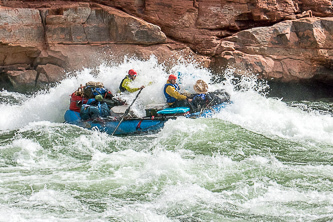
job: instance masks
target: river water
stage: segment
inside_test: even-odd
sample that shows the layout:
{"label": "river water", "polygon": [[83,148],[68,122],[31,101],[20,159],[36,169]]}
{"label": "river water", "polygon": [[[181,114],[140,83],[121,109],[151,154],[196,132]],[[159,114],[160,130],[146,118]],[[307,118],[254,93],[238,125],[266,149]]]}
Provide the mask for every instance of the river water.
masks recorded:
{"label": "river water", "polygon": [[[148,61],[126,60],[120,65],[104,64],[94,69],[87,69],[69,74],[67,78],[49,89],[39,91],[34,94],[0,91],[0,221],[145,221],[179,221],[183,222],[212,221],[333,221],[333,120],[332,103],[320,101],[294,101],[284,102],[282,98],[271,98],[266,95],[269,85],[254,78],[244,78],[235,82],[231,74],[221,83],[212,84],[210,72],[193,64],[180,63],[169,70],[153,58]],[[230,93],[233,103],[209,119],[188,119],[182,118],[168,121],[163,129],[155,134],[117,137],[63,123],[63,115],[69,105],[69,96],[79,85],[91,80],[103,82],[108,89],[115,93],[121,80],[132,67],[140,73],[134,83],[139,86],[151,82],[141,93],[133,108],[138,115],[143,115],[145,104],[164,102],[162,89],[169,73],[180,73],[180,85],[190,93],[191,85],[199,78],[211,83],[210,90],[225,89]],[[134,98],[134,94],[122,96],[129,102]]]}

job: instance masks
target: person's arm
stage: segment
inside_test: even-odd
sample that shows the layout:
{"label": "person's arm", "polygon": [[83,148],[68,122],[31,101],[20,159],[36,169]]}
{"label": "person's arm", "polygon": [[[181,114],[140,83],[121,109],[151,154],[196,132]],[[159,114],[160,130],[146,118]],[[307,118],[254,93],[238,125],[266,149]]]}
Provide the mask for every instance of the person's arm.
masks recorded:
{"label": "person's arm", "polygon": [[166,91],[166,93],[175,98],[178,100],[186,100],[187,98],[186,96],[182,95],[177,91],[176,91],[174,87],[170,86],[167,86]]}
{"label": "person's arm", "polygon": [[130,79],[125,79],[122,84],[122,88],[123,86],[127,91],[132,93],[133,92],[137,91],[141,88],[131,88],[130,85],[130,81],[131,83]]}

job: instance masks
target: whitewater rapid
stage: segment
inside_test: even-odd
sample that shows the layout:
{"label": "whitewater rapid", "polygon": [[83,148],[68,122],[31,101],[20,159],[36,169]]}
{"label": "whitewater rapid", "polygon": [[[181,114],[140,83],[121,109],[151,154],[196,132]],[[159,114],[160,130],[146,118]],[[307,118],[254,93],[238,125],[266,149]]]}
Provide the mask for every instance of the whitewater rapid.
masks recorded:
{"label": "whitewater rapid", "polygon": [[[294,107],[289,106],[279,98],[267,98],[263,92],[268,86],[264,84],[260,85],[254,77],[244,79],[237,83],[237,90],[232,80],[232,76],[228,75],[226,80],[221,83],[214,84],[211,80],[213,76],[208,70],[198,67],[191,63],[187,64],[181,63],[175,66],[170,70],[162,65],[157,63],[156,59],[152,58],[147,61],[141,61],[132,59],[126,60],[121,64],[111,66],[103,64],[93,69],[85,69],[72,73],[68,73],[68,77],[53,87],[48,90],[38,92],[32,96],[16,93],[11,93],[4,90],[0,92],[3,98],[12,97],[0,103],[0,109],[2,114],[0,117],[0,130],[12,130],[21,128],[33,122],[46,121],[54,123],[60,123],[64,121],[63,116],[66,110],[69,106],[69,97],[80,85],[90,81],[96,81],[103,82],[105,87],[115,94],[117,93],[119,84],[129,69],[134,68],[138,73],[138,78],[132,83],[136,86],[146,85],[147,86],[143,91],[132,109],[139,115],[143,116],[145,106],[152,103],[158,104],[165,102],[163,91],[163,87],[169,74],[173,73],[179,76],[180,84],[183,90],[190,93],[194,93],[192,86],[193,86],[196,80],[201,79],[209,83],[211,91],[218,89],[225,89],[231,96],[233,104],[215,116],[215,117],[238,125],[249,130],[269,136],[275,136],[289,139],[300,140],[318,141],[329,144],[333,144],[333,120],[332,115],[326,115],[316,112],[306,112]],[[120,97],[128,101],[132,101],[136,93]]]}
{"label": "whitewater rapid", "polygon": [[[85,69],[70,73],[65,79],[46,90],[39,91],[34,94],[0,91],[0,221],[38,222],[83,221],[149,221],[153,222],[210,221],[331,221],[333,217],[332,167],[333,155],[333,113],[312,109],[302,109],[284,102],[282,98],[271,98],[267,96],[268,84],[251,76],[235,80],[231,69],[222,82],[213,82],[213,75],[206,69],[197,66],[193,63],[180,63],[169,69],[152,58],[147,61],[129,59],[120,64],[103,64],[93,69]],[[80,85],[90,81],[103,82],[106,88],[115,93],[122,79],[129,69],[135,69],[139,74],[133,83],[137,86],[146,85],[132,109],[139,115],[143,115],[145,105],[153,103],[164,103],[163,87],[169,74],[179,75],[181,88],[192,93],[192,87],[197,79],[202,79],[209,84],[209,90],[224,89],[230,94],[233,103],[211,118],[188,119],[182,118],[167,121],[163,129],[154,134],[118,137],[64,123],[64,113],[68,109],[70,96]],[[120,97],[132,102],[136,93]],[[294,101],[305,106],[313,101]]]}

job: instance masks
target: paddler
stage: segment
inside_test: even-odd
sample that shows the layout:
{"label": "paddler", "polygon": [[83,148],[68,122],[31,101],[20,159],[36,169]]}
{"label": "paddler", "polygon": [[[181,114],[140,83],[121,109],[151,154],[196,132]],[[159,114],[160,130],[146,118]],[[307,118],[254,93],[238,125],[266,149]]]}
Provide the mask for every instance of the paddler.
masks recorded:
{"label": "paddler", "polygon": [[124,92],[126,91],[131,92],[129,93],[135,92],[141,89],[142,89],[146,87],[142,85],[141,87],[137,88],[132,88],[130,83],[136,79],[137,73],[134,69],[130,69],[128,72],[128,74],[121,82],[119,88],[120,92]]}
{"label": "paddler", "polygon": [[191,105],[192,99],[188,98],[187,96],[183,95],[179,92],[180,88],[176,81],[177,79],[178,78],[174,75],[173,74],[169,75],[167,82],[165,85],[164,90],[164,94],[167,100],[169,107],[192,107]]}

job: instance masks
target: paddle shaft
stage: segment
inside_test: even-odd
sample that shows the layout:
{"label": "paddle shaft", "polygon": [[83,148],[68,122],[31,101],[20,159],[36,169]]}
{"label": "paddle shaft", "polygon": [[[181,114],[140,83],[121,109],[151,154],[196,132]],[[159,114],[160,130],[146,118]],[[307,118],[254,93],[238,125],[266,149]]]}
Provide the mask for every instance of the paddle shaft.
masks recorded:
{"label": "paddle shaft", "polygon": [[138,97],[141,92],[143,88],[142,89],[141,88],[135,98],[130,105],[126,110],[122,118],[115,129],[111,135],[113,136],[114,134],[117,130],[124,119],[124,117],[128,115],[129,112],[131,107],[134,103]]}

